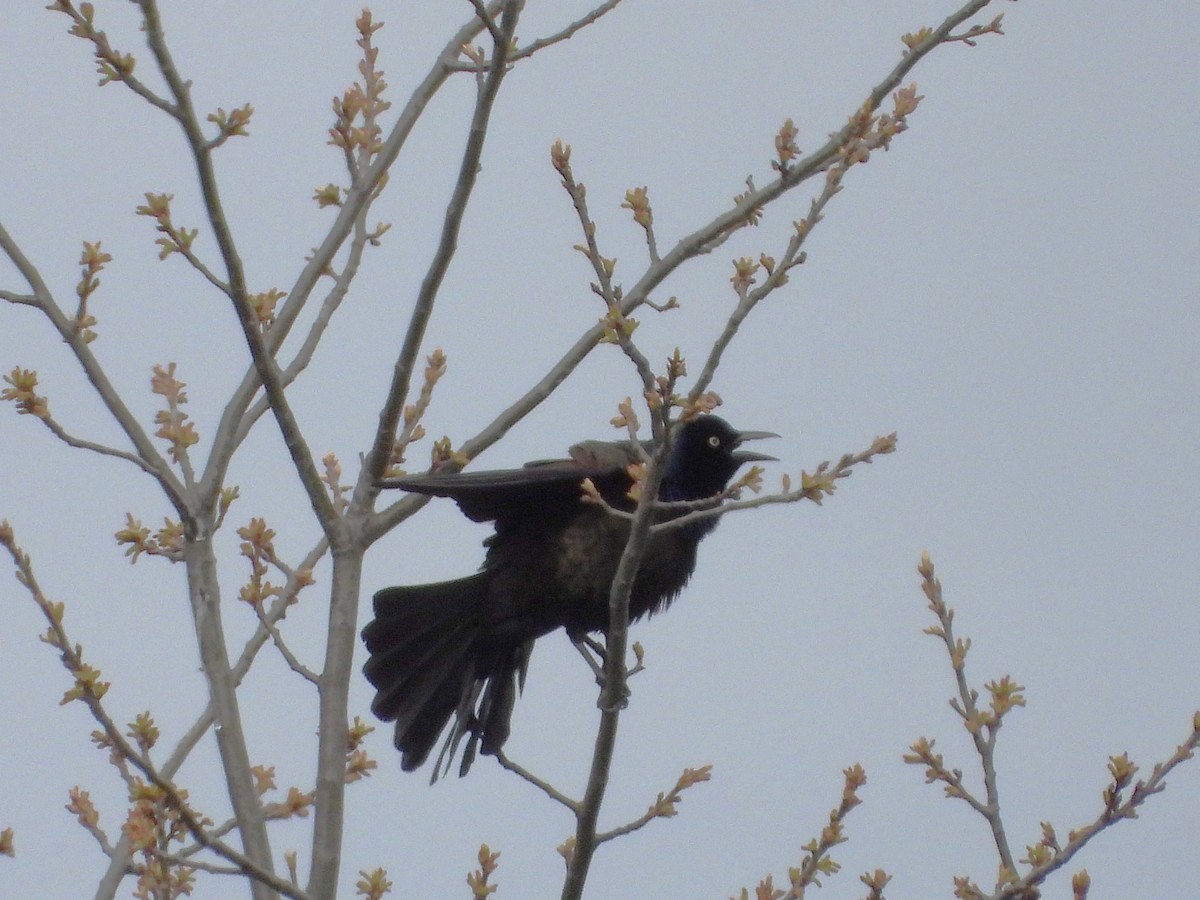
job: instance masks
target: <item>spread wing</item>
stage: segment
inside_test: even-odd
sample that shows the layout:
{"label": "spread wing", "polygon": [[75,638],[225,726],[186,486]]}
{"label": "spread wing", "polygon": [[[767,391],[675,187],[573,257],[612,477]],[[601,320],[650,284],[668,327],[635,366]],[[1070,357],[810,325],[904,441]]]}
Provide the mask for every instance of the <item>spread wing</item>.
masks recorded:
{"label": "spread wing", "polygon": [[387,487],[398,487],[411,492],[454,499],[468,519],[479,522],[491,521],[505,515],[536,508],[544,514],[553,508],[572,509],[582,496],[581,481],[589,477],[609,503],[627,505],[624,495],[631,483],[626,467],[637,458],[629,444],[591,441],[572,446],[570,459],[536,461],[517,469],[407,475],[387,481]]}

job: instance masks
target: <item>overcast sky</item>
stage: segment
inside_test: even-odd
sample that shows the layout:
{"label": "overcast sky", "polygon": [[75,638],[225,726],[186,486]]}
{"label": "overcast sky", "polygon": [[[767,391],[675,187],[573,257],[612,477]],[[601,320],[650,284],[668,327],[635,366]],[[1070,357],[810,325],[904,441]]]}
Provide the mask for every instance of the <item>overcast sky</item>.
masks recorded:
{"label": "overcast sky", "polygon": [[[688,766],[713,765],[713,780],[688,792],[679,814],[598,851],[589,897],[722,898],[797,863],[840,797],[842,768],[861,761],[869,776],[823,896],[861,897],[857,874],[881,866],[894,875],[888,898],[950,897],[954,873],[990,884],[997,866],[985,822],[900,761],[912,740],[928,735],[976,787],[979,764],[946,701],[954,686],[914,571],[922,549],[932,553],[960,634],[974,640],[967,672],[975,686],[1010,673],[1028,693],[999,736],[998,768],[1009,837],[1021,854],[1046,819],[1063,835],[1099,814],[1108,755],[1127,751],[1145,772],[1185,738],[1200,700],[1200,521],[1194,448],[1200,445],[1200,244],[1196,228],[1200,6],[1191,0],[1135,4],[1106,0],[998,3],[1007,35],[939,49],[914,72],[924,101],[891,151],[854,170],[808,243],[809,260],[747,323],[714,384],[735,426],[780,432],[768,484],[898,431],[899,451],[854,474],[829,501],[732,515],[704,544],[694,580],[668,614],[636,627],[649,667],[633,681],[601,827],[633,819]],[[751,174],[766,183],[776,129],[791,116],[802,150],[820,146],[900,57],[900,35],[940,21],[957,3],[935,0],[858,4],[628,0],[602,22],[516,66],[499,98],[475,196],[427,338],[450,357],[427,427],[461,442],[522,393],[599,315],[572,208],[548,162],[554,140],[570,142],[605,251],[629,285],[645,265],[643,235],[620,207],[626,188],[648,185],[660,244],[669,244],[719,213]],[[203,444],[248,358],[229,307],[177,259],[158,263],[151,222],[132,213],[147,191],[174,193],[177,223],[201,226],[200,252],[213,252],[178,129],[119,85],[98,90],[88,48],[40,3],[8,3],[0,25],[7,77],[0,99],[0,219],[65,303],[73,296],[80,242],[100,240],[114,258],[95,301],[97,352],[134,411],[149,425],[157,405],[147,384],[153,364],[176,361]],[[204,706],[181,568],[147,558],[130,568],[112,538],[128,511],[155,526],[169,508],[129,465],[72,451],[10,407],[0,410],[0,517],[10,519],[52,598],[67,601],[67,628],[114,685],[107,700],[120,722],[150,708],[163,730],[165,754]],[[311,201],[313,188],[343,178],[339,153],[326,144],[330,98],[355,76],[355,2],[161,3],[169,41],[200,109],[255,105],[252,135],[218,151],[218,176],[254,290],[287,289],[332,218]],[[368,740],[379,771],[350,789],[342,894],[351,896],[358,869],[387,866],[399,897],[461,897],[480,842],[500,851],[501,898],[557,897],[563,866],[554,849],[574,827],[566,812],[486,758],[461,782],[404,774],[383,727]],[[63,807],[72,784],[91,790],[114,841],[124,803],[114,771],[87,739],[94,725],[81,705],[56,705],[68,685],[26,592],[3,575],[0,826],[15,828],[18,857],[0,860],[0,894],[16,897],[89,897],[106,861]],[[317,361],[290,392],[315,453],[337,452],[350,474],[369,441],[409,309],[431,252],[466,127],[473,86],[461,76],[428,109],[375,212],[394,226],[368,260]],[[1136,821],[1119,824],[1075,860],[1093,874],[1093,898],[1184,897],[1200,882],[1200,764],[1182,767]],[[592,679],[561,635],[539,642],[507,750],[568,793],[581,794],[596,723]],[[728,281],[733,256],[779,253],[812,194],[802,190],[662,287],[683,309],[641,315],[640,346],[657,362],[678,345],[696,368],[734,300]],[[619,352],[602,347],[560,390],[480,461],[489,468],[557,454],[579,439],[613,435],[607,419],[638,382]],[[274,764],[280,786],[311,784],[315,697],[267,651],[242,690],[253,760]],[[468,574],[480,563],[486,530],[436,502],[368,555],[363,590]],[[121,443],[62,344],[32,309],[0,306],[0,369],[37,368],[54,414],[76,434]],[[262,419],[229,476],[243,491],[230,520],[266,516],[284,558],[299,560],[318,535],[271,419]],[[380,0],[380,60],[399,108],[470,5]],[[315,669],[323,643],[325,570],[286,626],[294,650]],[[130,3],[97,2],[98,23],[154,82]],[[229,525],[220,545],[232,647],[255,625],[234,597],[246,575]],[[221,821],[225,805],[209,745],[178,776],[203,811]],[[557,29],[591,4],[531,0],[517,35],[524,42]],[[273,832],[275,853],[297,849],[306,872],[310,819]],[[0,261],[0,289],[27,290],[7,261]],[[206,877],[197,896],[244,895]],[[370,689],[357,680],[351,706],[366,718]],[[1050,883],[1046,897],[1070,897],[1067,874]]]}

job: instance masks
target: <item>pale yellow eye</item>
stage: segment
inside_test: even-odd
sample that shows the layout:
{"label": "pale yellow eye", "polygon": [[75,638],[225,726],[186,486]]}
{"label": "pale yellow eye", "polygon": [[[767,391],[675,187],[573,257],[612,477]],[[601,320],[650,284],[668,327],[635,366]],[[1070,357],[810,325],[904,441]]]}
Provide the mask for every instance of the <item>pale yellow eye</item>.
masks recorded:
{"label": "pale yellow eye", "polygon": [[718,448],[721,444],[721,440],[718,436],[714,435],[708,438],[708,445],[713,448]]}

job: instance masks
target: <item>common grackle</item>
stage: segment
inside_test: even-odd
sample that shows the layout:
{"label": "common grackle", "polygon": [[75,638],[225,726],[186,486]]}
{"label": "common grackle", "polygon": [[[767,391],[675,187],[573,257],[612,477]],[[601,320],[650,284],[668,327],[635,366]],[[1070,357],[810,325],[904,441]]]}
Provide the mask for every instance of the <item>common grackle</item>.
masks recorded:
{"label": "common grackle", "polygon": [[[615,509],[631,511],[636,504],[626,495],[632,483],[626,467],[639,458],[629,442],[588,441],[571,447],[570,459],[533,462],[514,470],[406,476],[390,483],[412,492],[452,498],[470,520],[495,522],[495,533],[485,540],[486,558],[478,574],[442,583],[384,588],[374,595],[374,618],[361,632],[370,655],[363,672],[377,691],[371,710],[384,721],[395,721],[394,741],[406,772],[421,766],[452,716],[455,721],[441,752],[449,766],[460,740],[469,735],[459,772],[465,776],[477,751],[495,755],[507,739],[517,691],[522,688],[534,640],[560,627],[574,638],[607,629],[610,587],[629,535],[630,522],[582,500],[581,480],[589,477],[605,501]],[[664,468],[659,500],[690,501],[707,498],[723,490],[742,463],[775,458],[739,448],[745,440],[777,436],[768,432],[739,432],[715,415],[690,420],[678,429]],[[683,588],[695,567],[698,542],[718,524],[716,517],[652,534],[630,594],[630,620],[665,609]],[[663,510],[655,515],[662,522],[683,513]],[[437,779],[443,763],[440,755],[431,780]]]}

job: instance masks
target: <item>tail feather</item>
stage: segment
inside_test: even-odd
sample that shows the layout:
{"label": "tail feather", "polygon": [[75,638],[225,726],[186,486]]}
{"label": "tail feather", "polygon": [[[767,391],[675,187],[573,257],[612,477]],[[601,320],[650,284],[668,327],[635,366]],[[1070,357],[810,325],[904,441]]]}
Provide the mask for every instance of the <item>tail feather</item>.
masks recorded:
{"label": "tail feather", "polygon": [[492,678],[490,678],[479,707],[479,718],[482,723],[481,736],[482,740],[481,751],[486,754],[493,754],[500,750],[510,734],[510,720],[517,697],[523,689],[529,660],[535,642],[531,639],[513,649],[496,668]]}
{"label": "tail feather", "polygon": [[465,775],[480,744],[484,753],[497,753],[506,739],[519,682],[523,680],[533,640],[511,648],[497,647],[494,640],[480,641],[489,574],[483,573],[439,584],[389,588],[376,593],[374,600],[375,617],[361,632],[369,654],[363,673],[377,690],[371,709],[381,720],[395,722],[394,744],[402,752],[401,767],[408,772],[421,766],[453,716],[456,722],[445,740],[432,779],[437,780],[444,760],[448,768],[462,739],[469,735],[459,772]]}
{"label": "tail feather", "polygon": [[492,656],[492,665],[486,675],[476,680],[472,689],[464,692],[457,713],[457,719],[441,750],[435,767],[434,778],[442,771],[448,771],[458,747],[463,738],[469,734],[460,762],[459,775],[465,777],[480,750],[487,755],[498,755],[510,733],[510,722],[517,695],[523,687],[533,643],[532,639],[498,657]]}
{"label": "tail feather", "polygon": [[397,719],[399,727],[406,727],[412,715],[405,716],[406,712],[414,713],[429,700],[438,687],[449,681],[460,682],[459,673],[465,676],[470,672],[477,627],[468,620],[447,622],[444,629],[412,637],[406,637],[373,655],[363,671],[378,690],[371,709],[378,716]]}

